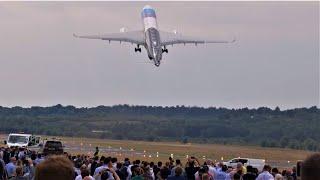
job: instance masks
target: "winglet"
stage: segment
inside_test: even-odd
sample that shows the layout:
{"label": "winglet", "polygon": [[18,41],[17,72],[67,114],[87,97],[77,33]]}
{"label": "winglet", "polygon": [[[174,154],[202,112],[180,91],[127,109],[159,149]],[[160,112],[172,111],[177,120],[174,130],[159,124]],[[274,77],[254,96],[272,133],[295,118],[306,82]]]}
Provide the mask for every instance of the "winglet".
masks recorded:
{"label": "winglet", "polygon": [[73,32],[73,36],[77,38],[80,37],[74,33]]}

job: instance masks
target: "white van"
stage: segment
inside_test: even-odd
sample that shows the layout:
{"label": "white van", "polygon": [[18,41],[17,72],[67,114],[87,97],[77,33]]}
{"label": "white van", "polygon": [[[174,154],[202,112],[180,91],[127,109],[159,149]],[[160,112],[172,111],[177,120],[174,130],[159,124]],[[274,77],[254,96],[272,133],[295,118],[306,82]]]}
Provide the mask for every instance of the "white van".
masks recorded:
{"label": "white van", "polygon": [[262,171],[265,164],[265,160],[264,159],[260,159],[244,158],[239,158],[241,157],[232,159],[225,163],[228,167],[236,168],[238,162],[241,162],[245,167],[249,165],[253,167],[253,168],[257,168],[260,171]]}
{"label": "white van", "polygon": [[37,147],[41,146],[41,138],[40,136],[36,136],[29,134],[28,134],[10,133],[6,142],[5,140],[5,144],[10,148],[11,147]]}

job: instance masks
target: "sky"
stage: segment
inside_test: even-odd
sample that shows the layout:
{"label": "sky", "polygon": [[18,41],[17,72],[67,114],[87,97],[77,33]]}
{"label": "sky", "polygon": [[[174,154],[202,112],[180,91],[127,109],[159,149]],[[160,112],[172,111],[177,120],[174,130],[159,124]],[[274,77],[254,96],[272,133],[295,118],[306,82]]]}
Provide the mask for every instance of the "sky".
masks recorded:
{"label": "sky", "polygon": [[[282,109],[287,109],[319,105],[319,2],[0,2],[0,106],[51,106],[56,104],[69,105],[80,107],[92,107],[100,105],[117,105],[115,104],[170,106],[178,105],[193,106],[239,108],[247,107],[252,108],[264,106],[272,108],[278,106]],[[141,10],[147,3],[156,9],[159,29],[166,31],[177,30],[180,34],[206,38],[212,38],[227,34],[236,37],[237,41],[233,44],[181,45],[168,46],[169,53],[163,55],[162,65],[158,68],[150,64],[144,48],[141,53],[134,53],[134,45],[115,42],[109,44],[105,41],[73,38],[72,34],[96,34],[118,32],[120,28],[125,27],[129,30],[142,30]]]}

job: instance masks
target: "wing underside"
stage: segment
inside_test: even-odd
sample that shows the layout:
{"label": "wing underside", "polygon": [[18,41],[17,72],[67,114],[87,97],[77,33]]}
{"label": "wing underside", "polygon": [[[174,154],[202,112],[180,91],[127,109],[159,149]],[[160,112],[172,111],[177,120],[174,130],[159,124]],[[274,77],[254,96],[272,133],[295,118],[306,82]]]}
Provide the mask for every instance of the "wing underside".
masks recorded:
{"label": "wing underside", "polygon": [[144,45],[145,43],[145,39],[143,31],[130,31],[128,32],[114,33],[98,35],[78,35],[74,34],[74,36],[78,38],[95,39],[106,40],[110,42],[113,41],[125,42],[132,43],[140,45]]}
{"label": "wing underside", "polygon": [[196,44],[214,43],[230,43],[235,42],[235,39],[229,40],[224,39],[220,38],[212,39],[207,39],[192,37],[188,36],[184,36],[180,34],[168,32],[160,31],[160,35],[162,46],[178,44],[193,44],[198,45]]}

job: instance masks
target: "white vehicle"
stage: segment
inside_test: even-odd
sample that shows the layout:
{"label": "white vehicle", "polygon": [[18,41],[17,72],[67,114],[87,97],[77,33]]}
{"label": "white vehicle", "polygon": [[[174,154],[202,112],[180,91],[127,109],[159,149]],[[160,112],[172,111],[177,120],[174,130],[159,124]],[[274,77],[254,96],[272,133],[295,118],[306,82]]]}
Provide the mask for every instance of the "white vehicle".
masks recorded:
{"label": "white vehicle", "polygon": [[41,145],[41,138],[40,136],[36,136],[29,134],[25,134],[11,133],[11,135],[10,133],[6,142],[5,140],[5,145],[6,143],[8,147],[40,147]]}
{"label": "white vehicle", "polygon": [[257,168],[259,171],[263,171],[262,170],[265,164],[265,160],[263,159],[258,159],[246,158],[242,158],[238,157],[240,158],[235,158],[230,160],[227,162],[225,162],[225,166],[226,165],[229,167],[236,168],[237,164],[237,163],[241,162],[245,167],[249,165],[253,167],[253,168]]}

